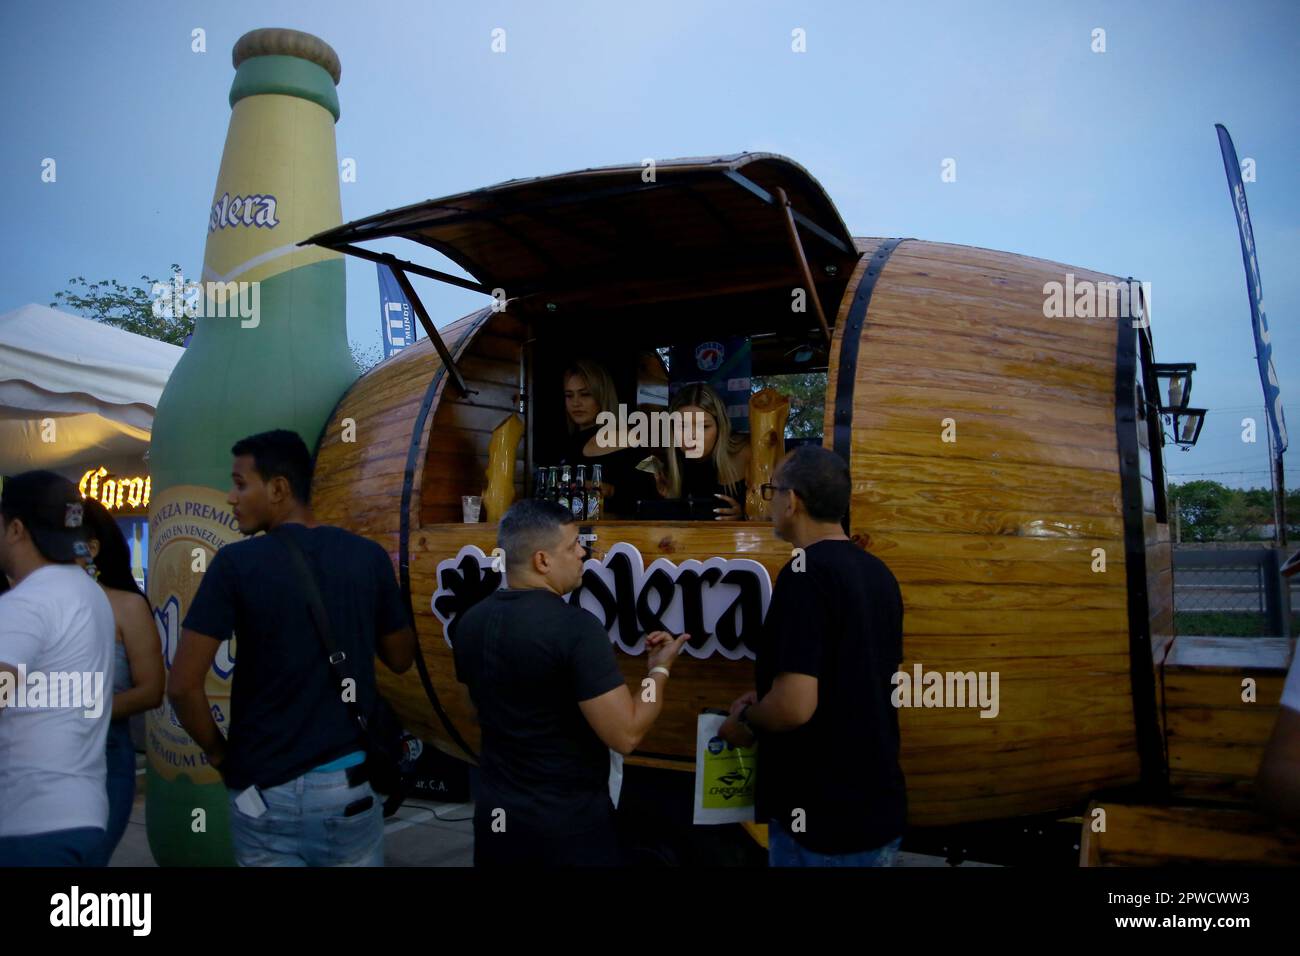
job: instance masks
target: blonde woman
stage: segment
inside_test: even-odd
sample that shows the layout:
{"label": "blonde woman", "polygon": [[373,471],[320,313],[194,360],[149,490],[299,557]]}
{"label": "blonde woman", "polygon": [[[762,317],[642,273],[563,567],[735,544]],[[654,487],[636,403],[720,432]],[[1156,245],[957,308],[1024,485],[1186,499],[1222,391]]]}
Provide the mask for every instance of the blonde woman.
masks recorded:
{"label": "blonde woman", "polygon": [[601,364],[585,359],[576,359],[563,372],[563,384],[566,418],[569,435],[561,460],[562,464],[587,465],[587,480],[591,481],[591,465],[602,465],[602,486],[606,513],[634,514],[638,498],[654,498],[655,489],[652,477],[635,466],[647,456],[647,451],[599,441],[602,431],[596,419],[603,411],[618,416],[618,396],[611,377]]}
{"label": "blonde woman", "polygon": [[681,387],[670,402],[670,412],[681,412],[684,422],[700,423],[699,434],[691,436],[689,447],[670,449],[666,455],[666,467],[660,471],[658,484],[661,495],[668,499],[711,497],[718,499],[720,505],[714,509],[715,520],[744,520],[745,479],[750,457],[750,445],[744,436],[733,435],[725,406],[717,392],[707,384],[695,383]]}
{"label": "blonde woman", "polygon": [[[594,438],[597,415],[603,411],[617,412],[617,394],[610,375],[602,365],[585,359],[574,360],[563,372],[563,383],[567,426],[570,436],[590,432],[589,438]],[[584,438],[583,445],[588,442]]]}

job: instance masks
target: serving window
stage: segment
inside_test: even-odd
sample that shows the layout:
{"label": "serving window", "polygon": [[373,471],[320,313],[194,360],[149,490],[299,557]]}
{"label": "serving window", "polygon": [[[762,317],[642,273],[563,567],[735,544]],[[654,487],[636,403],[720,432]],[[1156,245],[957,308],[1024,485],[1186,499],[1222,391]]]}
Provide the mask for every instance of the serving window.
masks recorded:
{"label": "serving window", "polygon": [[[565,371],[581,361],[608,374],[606,437],[628,444],[641,440],[637,495],[631,500],[616,487],[599,520],[712,520],[704,501],[693,495],[671,496],[665,437],[688,446],[679,451],[679,488],[703,469],[683,462],[695,439],[668,412],[680,389],[704,381],[725,405],[732,442],[726,447],[752,455],[751,397],[767,388],[788,401],[782,452],[801,443],[821,443],[829,347],[809,315],[790,312],[786,287],[704,299],[652,302],[597,309],[554,302],[511,303],[504,312],[485,314],[458,347],[449,343],[468,392],[464,395],[449,381],[443,385],[431,423],[421,503],[421,524],[462,522],[461,496],[485,494],[491,472],[510,474],[515,498],[543,496],[550,467],[569,464],[574,482],[579,459],[588,467],[584,476],[590,487],[595,455],[575,456],[575,426],[565,394]],[[515,414],[523,425],[513,457],[500,447],[493,453],[493,431]],[[752,514],[759,491],[745,486],[739,505]],[[823,298],[836,304],[842,284]],[[485,507],[488,523],[499,518]],[[637,415],[645,428],[636,433]]]}

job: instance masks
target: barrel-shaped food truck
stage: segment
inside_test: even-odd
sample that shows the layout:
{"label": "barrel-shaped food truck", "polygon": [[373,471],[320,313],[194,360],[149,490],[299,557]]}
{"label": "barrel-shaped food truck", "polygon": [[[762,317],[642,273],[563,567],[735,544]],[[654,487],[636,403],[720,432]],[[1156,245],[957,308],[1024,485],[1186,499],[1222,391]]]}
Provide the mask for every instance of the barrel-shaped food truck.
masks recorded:
{"label": "barrel-shaped food truck", "polygon": [[[1201,414],[1189,406],[1191,364],[1156,363],[1141,282],[1019,255],[914,239],[853,237],[821,186],[801,166],[779,155],[747,153],[725,157],[639,163],[508,182],[371,216],[316,235],[309,242],[392,266],[428,335],[363,375],[342,398],[321,438],[312,492],[317,516],[379,541],[391,554],[419,634],[418,668],[402,678],[381,672],[381,686],[409,728],[447,754],[472,762],[480,739],[466,689],[457,681],[445,625],[501,580],[491,564],[501,506],[537,493],[537,468],[556,463],[565,432],[561,372],[577,356],[603,363],[627,404],[648,407],[647,361],[682,343],[742,342],[749,352],[748,375],[780,390],[784,375],[822,383],[800,399],[820,406],[820,443],[849,462],[853,490],[846,531],[893,570],[905,601],[903,672],[917,684],[898,701],[911,827],[939,827],[1044,814],[1078,814],[1098,792],[1157,791],[1168,781],[1159,669],[1173,636],[1173,580],[1163,458],[1168,424],[1176,441],[1194,442]],[[764,520],[674,520],[628,512],[583,523],[595,550],[576,601],[604,619],[631,687],[644,676],[643,635],[663,624],[693,633],[657,724],[627,764],[643,778],[690,780],[701,708],[724,706],[753,686],[752,641],[776,575],[792,553]],[[484,292],[491,304],[439,329],[409,285],[413,273]],[[949,681],[995,675],[996,705],[933,706],[922,690],[932,672]],[[437,250],[474,278],[456,277],[360,244],[397,237]],[[783,436],[752,427],[753,467],[784,452]],[[481,523],[463,521],[462,496],[484,495],[495,472],[498,488]],[[516,418],[518,443],[497,428]],[[690,785],[680,795],[689,822]]]}

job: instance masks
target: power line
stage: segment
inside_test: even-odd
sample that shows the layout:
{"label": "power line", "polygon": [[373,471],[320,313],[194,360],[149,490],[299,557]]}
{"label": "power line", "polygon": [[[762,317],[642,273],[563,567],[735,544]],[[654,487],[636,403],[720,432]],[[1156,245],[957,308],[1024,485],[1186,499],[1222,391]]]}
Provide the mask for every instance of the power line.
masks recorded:
{"label": "power line", "polygon": [[1269,474],[1271,469],[1242,469],[1236,470],[1210,472],[1187,472],[1175,475],[1171,473],[1169,477],[1174,479],[1188,477],[1202,477],[1223,475]]}

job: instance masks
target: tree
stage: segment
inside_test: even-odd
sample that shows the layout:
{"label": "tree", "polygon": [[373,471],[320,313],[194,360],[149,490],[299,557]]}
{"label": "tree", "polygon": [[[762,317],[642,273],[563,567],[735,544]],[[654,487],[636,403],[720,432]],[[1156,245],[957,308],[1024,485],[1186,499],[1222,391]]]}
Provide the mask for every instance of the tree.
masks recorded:
{"label": "tree", "polygon": [[750,379],[753,393],[765,388],[772,388],[790,398],[790,411],[784,435],[788,439],[821,437],[823,432],[827,382],[827,373],[822,371],[768,376],[755,376]]}
{"label": "tree", "polygon": [[383,357],[379,347],[372,345],[362,345],[354,340],[349,343],[351,354],[360,374],[364,374],[381,361]]}
{"label": "tree", "polygon": [[1223,511],[1229,490],[1218,482],[1207,480],[1197,480],[1181,484],[1171,483],[1168,488],[1168,499],[1172,502],[1176,501],[1182,523],[1181,536],[1184,541],[1211,541],[1220,536],[1223,530]]}
{"label": "tree", "polygon": [[[194,330],[194,319],[186,316],[182,310],[178,316],[172,306],[172,282],[141,276],[144,286],[127,286],[113,279],[90,283],[83,276],[69,279],[69,289],[55,293],[51,307],[61,307],[94,320],[130,332],[177,345],[183,345],[185,338]],[[166,296],[154,296],[155,286],[166,286]],[[180,265],[173,263],[171,269],[174,276],[181,273]]]}
{"label": "tree", "polygon": [[[1271,536],[1261,533],[1261,529],[1274,523],[1273,493],[1267,488],[1238,489],[1230,488],[1214,481],[1198,480],[1182,484],[1170,483],[1167,496],[1171,507],[1177,506],[1182,522],[1181,536],[1184,541],[1241,540],[1258,540]],[[1288,535],[1292,534],[1300,515],[1295,509],[1300,503],[1300,491],[1291,491],[1287,497],[1287,513]]]}

